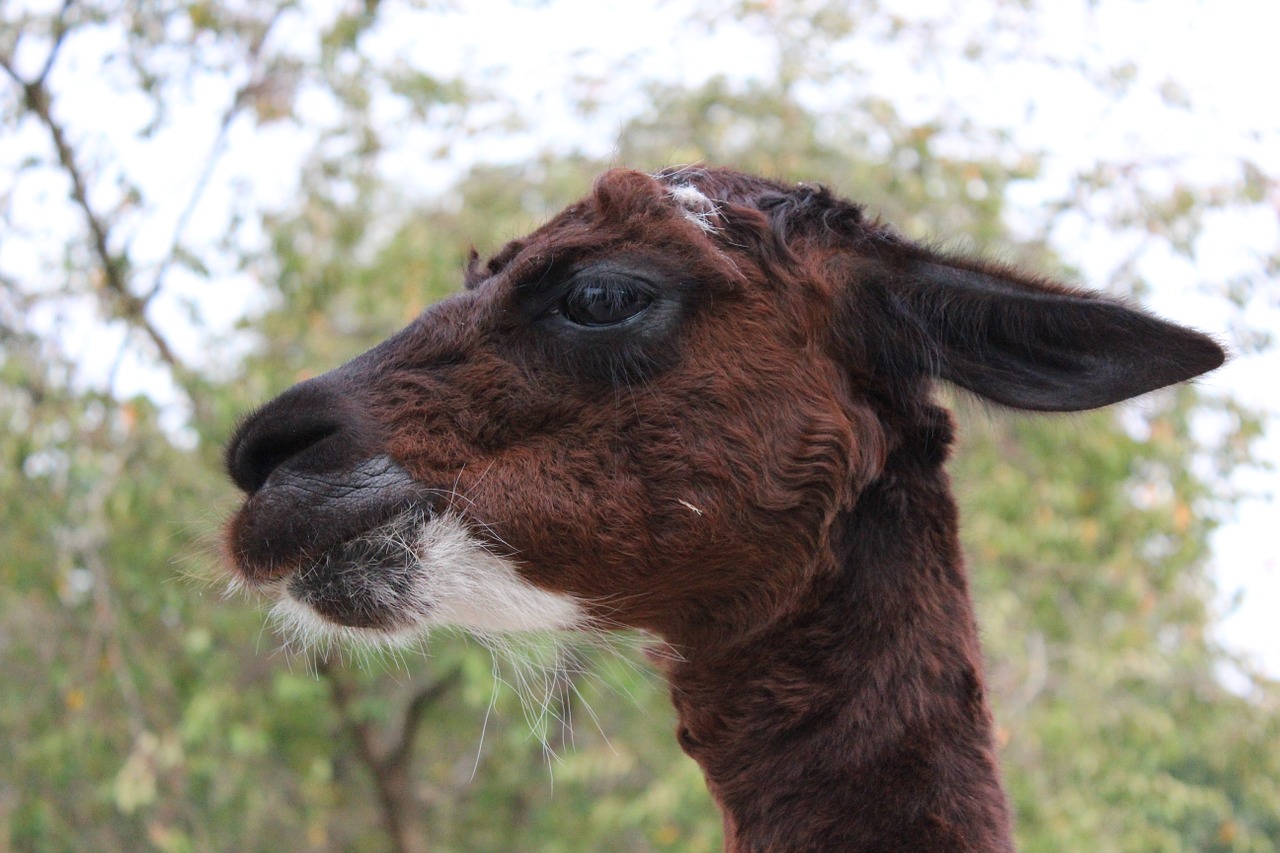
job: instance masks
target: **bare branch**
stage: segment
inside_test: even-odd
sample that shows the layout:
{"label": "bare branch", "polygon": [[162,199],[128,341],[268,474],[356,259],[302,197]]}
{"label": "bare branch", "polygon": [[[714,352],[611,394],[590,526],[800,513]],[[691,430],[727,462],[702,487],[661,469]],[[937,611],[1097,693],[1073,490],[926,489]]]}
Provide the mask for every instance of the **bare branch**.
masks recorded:
{"label": "bare branch", "polygon": [[410,702],[401,724],[401,730],[389,749],[380,748],[378,735],[373,726],[353,713],[355,692],[350,683],[322,659],[316,659],[316,671],[329,682],[331,698],[345,731],[355,742],[357,753],[373,778],[382,814],[383,826],[397,853],[412,853],[424,849],[423,840],[410,831],[409,818],[414,812],[413,794],[408,774],[414,739],[423,713],[461,681],[462,669],[456,668],[420,689]]}
{"label": "bare branch", "polygon": [[2,70],[16,83],[23,88],[27,85],[25,80],[18,74],[12,64],[11,57],[4,54],[0,54],[0,70]]}
{"label": "bare branch", "polygon": [[75,0],[64,0],[63,6],[59,11],[52,27],[53,42],[41,71],[36,78],[35,83],[43,85],[52,69],[59,51],[70,28],[67,24],[66,15]]}
{"label": "bare branch", "polygon": [[376,735],[369,723],[352,715],[352,706],[354,702],[354,691],[349,683],[338,673],[333,670],[325,659],[317,658],[315,664],[317,673],[327,680],[329,684],[331,698],[345,729],[352,735],[363,761],[373,769],[381,767],[381,759],[376,741]]}
{"label": "bare branch", "polygon": [[181,241],[190,220],[204,195],[213,174],[225,151],[230,128],[234,120],[252,102],[246,95],[261,84],[261,54],[269,34],[285,10],[285,5],[275,10],[260,34],[251,43],[249,49],[249,80],[235,92],[231,102],[222,115],[207,159],[189,198],[176,220],[169,249],[155,272],[151,286],[142,298],[143,303],[149,302],[162,288],[165,276],[177,258],[181,245]]}
{"label": "bare branch", "polygon": [[413,747],[425,713],[446,694],[462,681],[462,671],[460,667],[456,667],[434,681],[425,685],[415,694],[407,707],[398,738],[387,752],[385,759],[389,764],[407,766],[412,756]]}
{"label": "bare branch", "polygon": [[186,368],[164,337],[145,315],[146,301],[135,296],[127,286],[127,263],[110,250],[109,225],[94,209],[89,199],[84,174],[68,141],[63,127],[52,115],[50,93],[43,80],[24,82],[7,61],[3,61],[4,70],[21,85],[25,106],[48,130],[59,164],[72,183],[72,198],[81,211],[90,235],[90,241],[104,277],[97,290],[109,298],[113,314],[142,330],[153,343],[161,360],[176,370],[184,373]]}
{"label": "bare branch", "polygon": [[147,300],[138,298],[128,289],[127,261],[110,250],[110,227],[90,202],[84,173],[66,136],[65,129],[53,116],[47,78],[68,32],[67,15],[74,0],[65,0],[52,27],[53,43],[38,76],[32,80],[25,79],[14,66],[11,57],[0,54],[0,69],[19,86],[26,109],[38,119],[48,132],[56,154],[58,163],[71,181],[73,200],[80,210],[89,232],[91,245],[103,275],[97,290],[109,298],[110,313],[141,329],[152,342],[161,360],[177,371],[185,372],[185,367],[165,338],[145,315]]}
{"label": "bare branch", "polygon": [[349,683],[340,673],[333,670],[324,658],[316,658],[315,663],[317,673],[328,681],[331,699],[346,734],[354,741],[358,756],[371,775],[377,795],[382,817],[383,827],[396,853],[407,853],[412,842],[408,840],[402,812],[404,811],[403,793],[390,777],[377,743],[376,733],[370,724],[353,713],[354,691]]}

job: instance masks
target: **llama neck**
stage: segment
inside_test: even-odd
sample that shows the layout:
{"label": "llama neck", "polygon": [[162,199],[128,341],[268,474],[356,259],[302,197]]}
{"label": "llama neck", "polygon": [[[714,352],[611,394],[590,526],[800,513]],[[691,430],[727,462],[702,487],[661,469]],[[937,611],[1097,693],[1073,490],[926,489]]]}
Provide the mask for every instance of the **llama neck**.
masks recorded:
{"label": "llama neck", "polygon": [[670,675],[682,746],[699,762],[724,813],[727,851],[892,850],[933,851],[1011,851],[1009,820],[992,741],[992,724],[984,697],[980,649],[956,533],[956,511],[940,461],[897,460],[836,525],[824,575],[806,607],[741,647],[704,654],[693,648]]}

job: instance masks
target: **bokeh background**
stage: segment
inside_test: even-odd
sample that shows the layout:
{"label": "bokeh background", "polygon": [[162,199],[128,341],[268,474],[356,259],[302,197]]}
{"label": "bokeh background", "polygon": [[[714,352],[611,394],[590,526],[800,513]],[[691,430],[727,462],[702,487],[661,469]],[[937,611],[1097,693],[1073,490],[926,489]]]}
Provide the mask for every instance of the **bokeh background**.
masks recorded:
{"label": "bokeh background", "polygon": [[1280,129],[1278,15],[1259,3],[1133,0],[518,2],[467,0],[4,0],[0,19],[0,850],[715,851],[721,827],[697,769],[676,747],[665,689],[626,637],[615,651],[526,641],[510,661],[460,636],[437,636],[418,652],[378,655],[286,648],[254,600],[226,594],[216,537],[236,498],[220,469],[221,446],[240,415],[280,390],[362,351],[459,286],[468,247],[491,251],[583,193],[602,168],[710,161],[787,179],[825,181],[915,237],[1033,267],[1144,302],[1229,344],[1236,359],[1212,377],[1114,410],[1060,418],[1015,416],[959,399],[963,441],[954,464],[1005,770],[1024,851],[1280,851],[1280,586],[1275,563],[1276,333],[1280,331]]}

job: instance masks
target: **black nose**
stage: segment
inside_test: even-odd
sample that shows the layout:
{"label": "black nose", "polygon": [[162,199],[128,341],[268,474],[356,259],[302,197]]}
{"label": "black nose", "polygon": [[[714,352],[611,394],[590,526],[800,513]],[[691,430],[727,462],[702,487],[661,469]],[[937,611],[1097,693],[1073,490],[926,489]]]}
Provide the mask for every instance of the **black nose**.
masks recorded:
{"label": "black nose", "polygon": [[232,437],[226,452],[226,467],[231,478],[239,488],[251,496],[260,490],[276,470],[315,473],[338,470],[356,464],[368,456],[368,426],[351,396],[326,375],[292,387],[247,418]]}

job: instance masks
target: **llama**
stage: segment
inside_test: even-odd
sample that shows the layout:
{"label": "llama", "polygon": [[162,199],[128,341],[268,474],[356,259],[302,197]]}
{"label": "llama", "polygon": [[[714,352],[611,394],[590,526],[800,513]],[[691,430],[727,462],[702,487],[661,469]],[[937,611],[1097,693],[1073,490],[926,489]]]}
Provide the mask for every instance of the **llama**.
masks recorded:
{"label": "llama", "polygon": [[445,624],[485,631],[638,628],[656,635],[679,653],[663,664],[678,719],[678,743],[699,763],[722,814],[727,851],[1011,851],[1010,818],[997,767],[980,652],[945,462],[953,439],[953,419],[930,395],[937,378],[1006,407],[1071,412],[1108,405],[1213,370],[1225,356],[1213,340],[1110,299],[990,263],[947,255],[907,240],[820,186],[786,185],[719,168],[680,168],[651,175],[619,169],[600,176],[589,195],[483,263],[473,251],[462,292],[436,304],[401,332],[345,365],[289,389],[244,421],[227,449],[228,470],[247,498],[227,527],[227,552],[240,579],[277,597],[279,611],[307,630],[397,642]]}

